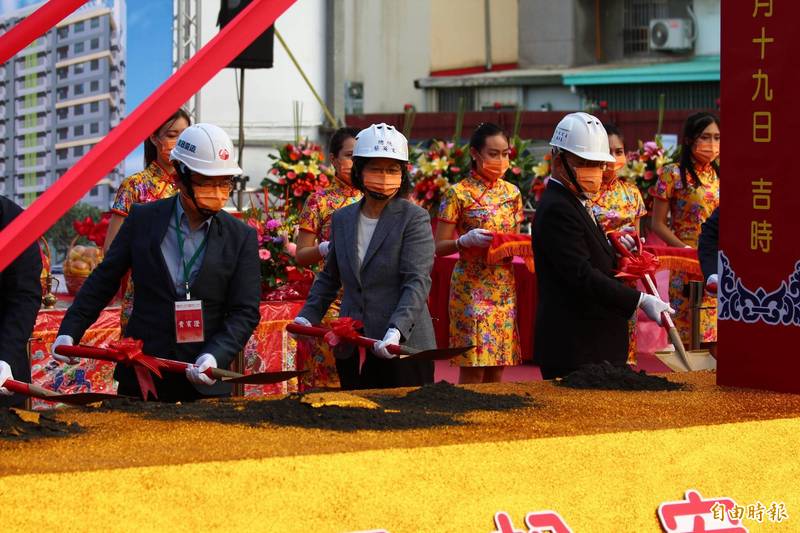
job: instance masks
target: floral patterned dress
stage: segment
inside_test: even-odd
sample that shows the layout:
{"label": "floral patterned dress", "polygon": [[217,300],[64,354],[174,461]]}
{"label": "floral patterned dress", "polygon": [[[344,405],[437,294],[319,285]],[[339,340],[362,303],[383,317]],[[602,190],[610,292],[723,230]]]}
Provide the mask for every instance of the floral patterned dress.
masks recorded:
{"label": "floral patterned dress", "polygon": [[[616,178],[608,182],[604,182],[597,196],[589,203],[597,221],[605,233],[627,229],[639,230],[638,226],[640,218],[647,214],[647,210],[640,192],[636,186],[621,179]],[[635,335],[636,323],[636,314],[628,323],[629,336],[628,355],[628,364],[636,364],[636,339]]]}
{"label": "floral patterned dress", "polygon": [[[450,361],[453,366],[477,367],[515,365],[521,362],[519,338],[516,321],[517,314],[514,272],[512,264],[487,265],[484,259],[467,252],[462,253],[452,272],[449,300],[449,315],[450,321],[449,340],[450,346],[476,345],[475,349]],[[504,233],[513,233],[524,218],[521,194],[517,187],[503,180],[489,186],[477,176],[471,175],[447,190],[439,210],[439,220],[456,225],[456,231],[462,235],[475,228]]]}
{"label": "floral patterned dress", "polygon": [[[682,182],[678,165],[664,166],[655,187],[654,197],[669,202],[671,221],[671,229],[682,242],[696,248],[701,230],[701,226],[719,204],[719,179],[711,166],[695,169],[703,184],[694,183],[693,177],[687,173],[688,188]],[[672,307],[676,310],[675,323],[684,343],[689,344],[691,337],[690,303],[685,292],[690,277],[684,272],[678,272],[671,275],[669,295]],[[716,297],[704,295],[700,317],[700,342],[715,342],[717,337],[716,328],[717,314]]]}
{"label": "floral patterned dress", "polygon": [[[361,200],[361,192],[338,179],[334,179],[328,188],[311,194],[307,200],[300,215],[299,224],[300,231],[304,231],[315,235],[320,242],[329,240],[333,211]],[[328,388],[339,387],[339,381],[332,349],[325,342],[313,343],[310,365],[311,372],[304,375],[300,384],[300,390],[305,390],[321,387]],[[323,320],[323,325],[328,324],[339,317],[341,298],[341,292],[339,296],[331,305]]]}
{"label": "floral patterned dress", "polygon": [[[174,196],[178,191],[176,180],[176,175],[165,170],[157,161],[153,161],[142,171],[125,178],[118,189],[110,210],[113,213],[127,218],[133,204],[146,203]],[[121,307],[120,324],[123,333],[132,312],[134,292],[133,283],[129,278]]]}

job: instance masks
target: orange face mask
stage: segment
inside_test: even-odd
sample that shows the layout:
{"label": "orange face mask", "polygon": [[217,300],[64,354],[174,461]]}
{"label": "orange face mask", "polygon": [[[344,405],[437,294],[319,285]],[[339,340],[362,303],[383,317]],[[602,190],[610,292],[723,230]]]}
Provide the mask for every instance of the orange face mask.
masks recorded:
{"label": "orange face mask", "polygon": [[627,160],[626,155],[619,155],[615,157],[615,163],[611,166],[606,168],[606,169],[603,173],[603,181],[607,183],[616,179],[618,171],[625,167]]}
{"label": "orange face mask", "polygon": [[172,149],[176,146],[177,139],[159,139],[159,150],[161,161],[166,162],[170,162],[170,157]]}
{"label": "orange face mask", "polygon": [[363,177],[364,185],[367,190],[387,196],[392,196],[398,191],[402,183],[402,171],[398,171],[390,173],[365,169],[363,172]]}
{"label": "orange face mask", "polygon": [[209,186],[193,185],[195,202],[199,210],[215,213],[219,212],[227,202],[230,191],[230,187],[221,187]]}
{"label": "orange face mask", "polygon": [[348,185],[352,185],[351,174],[353,163],[351,159],[344,158],[339,160],[339,166],[336,174],[339,179]]}
{"label": "orange face mask", "polygon": [[482,157],[479,169],[479,174],[488,181],[493,183],[504,176],[510,166],[509,158],[505,157],[501,157],[500,159],[483,159]]}
{"label": "orange face mask", "polygon": [[720,146],[719,142],[711,141],[697,141],[692,154],[697,162],[698,163],[703,166],[707,165],[718,158],[720,153]]}
{"label": "orange face mask", "polygon": [[602,182],[603,170],[601,167],[578,167],[574,169],[576,178],[577,181],[585,193],[589,195],[594,195],[598,193]]}

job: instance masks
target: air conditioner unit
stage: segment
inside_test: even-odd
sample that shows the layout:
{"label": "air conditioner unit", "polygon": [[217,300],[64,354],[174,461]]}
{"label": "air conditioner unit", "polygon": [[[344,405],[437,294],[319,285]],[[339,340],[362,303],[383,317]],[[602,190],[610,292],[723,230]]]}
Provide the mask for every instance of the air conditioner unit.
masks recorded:
{"label": "air conditioner unit", "polygon": [[654,19],[650,20],[649,29],[649,41],[651,50],[674,51],[684,51],[692,49],[693,39],[692,21],[688,19],[669,18],[671,19]]}

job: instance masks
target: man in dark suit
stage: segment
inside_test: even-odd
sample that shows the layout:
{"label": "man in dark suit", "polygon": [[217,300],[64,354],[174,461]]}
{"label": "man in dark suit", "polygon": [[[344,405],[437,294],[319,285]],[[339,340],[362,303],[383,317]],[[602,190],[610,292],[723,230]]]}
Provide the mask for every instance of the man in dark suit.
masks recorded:
{"label": "man in dark suit", "polygon": [[[25,398],[11,393],[2,386],[6,379],[12,379],[14,375],[20,381],[30,381],[31,373],[27,353],[27,342],[31,335],[41,303],[42,292],[40,278],[42,267],[38,244],[34,243],[29,247],[4,270],[0,272],[0,350],[0,406],[15,406],[24,403]],[[12,220],[22,212],[21,208],[7,198],[0,196],[0,231],[10,224]]]}
{"label": "man in dark suit", "polygon": [[[136,205],[126,219],[103,261],[88,278],[65,316],[53,347],[78,341],[117,291],[122,277],[130,269],[135,288],[134,305],[124,336],[142,340],[144,353],[194,363],[184,375],[165,374],[163,379],[154,378],[159,399],[165,401],[184,401],[231,394],[230,385],[215,381],[203,373],[209,367],[228,368],[259,322],[260,271],[256,231],[222,210],[231,190],[231,177],[242,173],[233,158],[233,145],[224,130],[209,124],[198,124],[185,129],[172,152],[173,163],[180,178],[178,196],[148,204]],[[141,395],[134,369],[118,364],[115,372],[120,394]],[[193,330],[178,308],[187,305],[196,310],[200,301],[202,324]],[[67,357],[55,356],[59,360],[70,362]]]}
{"label": "man in dark suit", "polygon": [[717,207],[706,221],[702,224],[701,231],[698,242],[698,256],[701,268],[706,284],[707,289],[712,293],[716,292],[718,281],[718,276],[717,272],[718,264],[719,231],[719,207]]}
{"label": "man in dark suit", "polygon": [[[556,128],[551,144],[553,148],[552,175],[537,207],[532,238],[537,273],[538,297],[535,332],[534,362],[539,365],[544,379],[561,377],[587,364],[607,361],[616,366],[623,366],[627,360],[628,322],[639,306],[653,319],[660,323],[662,311],[671,311],[668,304],[653,296],[636,291],[614,278],[617,261],[615,252],[587,206],[587,200],[599,191],[605,164],[613,162],[605,129],[597,118],[585,113],[573,113],[565,117]],[[625,244],[629,249],[637,245],[631,237]]]}

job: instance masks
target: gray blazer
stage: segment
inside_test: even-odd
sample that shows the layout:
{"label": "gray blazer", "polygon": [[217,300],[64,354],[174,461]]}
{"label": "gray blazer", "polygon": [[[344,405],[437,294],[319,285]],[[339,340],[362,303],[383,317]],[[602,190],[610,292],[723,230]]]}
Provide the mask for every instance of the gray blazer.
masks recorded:
{"label": "gray blazer", "polygon": [[429,215],[425,210],[404,199],[393,199],[383,210],[357,276],[357,224],[363,200],[338,210],[333,213],[329,250],[323,270],[318,273],[307,300],[300,314],[314,324],[319,324],[342,285],[344,289],[340,315],[364,322],[364,336],[381,340],[387,329],[393,327],[400,331],[403,343],[419,349],[434,349],[436,345],[431,317],[427,305],[435,250]]}

